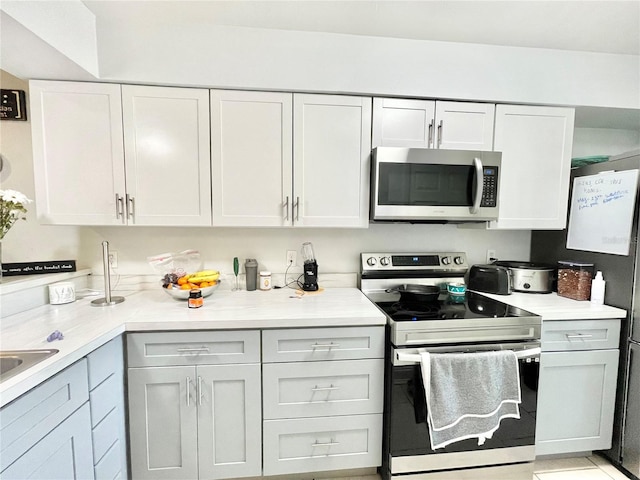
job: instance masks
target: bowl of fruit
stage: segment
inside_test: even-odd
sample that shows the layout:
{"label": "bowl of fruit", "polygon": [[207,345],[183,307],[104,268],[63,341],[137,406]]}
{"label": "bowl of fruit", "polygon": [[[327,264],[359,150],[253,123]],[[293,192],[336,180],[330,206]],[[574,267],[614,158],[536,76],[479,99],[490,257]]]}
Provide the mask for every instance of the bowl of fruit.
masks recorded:
{"label": "bowl of fruit", "polygon": [[204,270],[193,273],[181,275],[174,273],[166,274],[162,280],[162,286],[164,291],[173,298],[181,300],[188,300],[191,289],[199,289],[204,297],[210,296],[218,286],[220,281],[220,273],[216,270]]}

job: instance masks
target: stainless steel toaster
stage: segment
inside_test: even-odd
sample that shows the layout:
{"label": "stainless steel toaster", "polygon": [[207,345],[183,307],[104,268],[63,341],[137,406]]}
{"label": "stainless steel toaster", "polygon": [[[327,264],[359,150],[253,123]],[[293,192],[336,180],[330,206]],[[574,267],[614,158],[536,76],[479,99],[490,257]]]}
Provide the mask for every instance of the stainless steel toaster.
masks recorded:
{"label": "stainless steel toaster", "polygon": [[469,290],[500,295],[508,295],[512,293],[513,289],[513,278],[510,269],[505,267],[491,264],[492,265],[473,265],[469,270],[468,275],[467,286]]}

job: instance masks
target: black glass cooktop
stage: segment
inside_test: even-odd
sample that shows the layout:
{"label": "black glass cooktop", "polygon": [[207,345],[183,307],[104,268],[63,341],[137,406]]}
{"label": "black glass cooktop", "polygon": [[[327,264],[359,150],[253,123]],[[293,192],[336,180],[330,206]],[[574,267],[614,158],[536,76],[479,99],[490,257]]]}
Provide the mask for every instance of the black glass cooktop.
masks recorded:
{"label": "black glass cooktop", "polygon": [[435,302],[421,302],[409,303],[397,301],[377,302],[378,306],[393,320],[397,322],[406,322],[442,319],[483,318],[514,317],[520,317],[535,316],[531,312],[512,306],[473,292],[468,291],[465,295],[452,296],[447,294],[441,294]]}

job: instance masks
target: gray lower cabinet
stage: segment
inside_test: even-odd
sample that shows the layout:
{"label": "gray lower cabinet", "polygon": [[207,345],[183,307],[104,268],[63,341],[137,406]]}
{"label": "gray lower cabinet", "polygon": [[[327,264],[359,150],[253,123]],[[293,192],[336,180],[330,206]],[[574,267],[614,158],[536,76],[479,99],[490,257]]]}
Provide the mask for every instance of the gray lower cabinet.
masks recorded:
{"label": "gray lower cabinet", "polygon": [[89,406],[86,402],[82,407],[64,421],[37,443],[8,468],[1,472],[2,480],[87,480],[94,479],[91,442],[90,414]]}
{"label": "gray lower cabinet", "polygon": [[0,410],[0,477],[4,480],[40,479],[45,480],[114,480],[127,478],[126,436],[124,418],[123,354],[121,337],[117,337],[7,405]]}
{"label": "gray lower cabinet", "polygon": [[263,331],[263,475],[297,474],[346,469],[378,467],[381,463],[384,359],[384,327],[346,327],[340,328],[277,329]]}
{"label": "gray lower cabinet", "polygon": [[153,480],[176,479],[218,479],[260,476],[262,471],[261,440],[262,432],[259,331],[224,332],[176,332],[128,335],[127,343],[128,359],[129,434],[132,478]]}
{"label": "gray lower cabinet", "polygon": [[91,426],[87,378],[87,361],[82,359],[4,407],[0,411],[0,477],[4,480],[41,479],[82,480],[94,478],[92,456]]}
{"label": "gray lower cabinet", "polygon": [[611,447],[619,350],[620,320],[588,320],[578,321],[543,321],[542,342],[536,430],[536,455],[564,454],[606,449]]}
{"label": "gray lower cabinet", "polygon": [[124,388],[124,362],[122,337],[120,335],[87,356],[88,368],[89,392],[91,412],[91,427],[95,480],[127,479],[127,451],[125,423]]}

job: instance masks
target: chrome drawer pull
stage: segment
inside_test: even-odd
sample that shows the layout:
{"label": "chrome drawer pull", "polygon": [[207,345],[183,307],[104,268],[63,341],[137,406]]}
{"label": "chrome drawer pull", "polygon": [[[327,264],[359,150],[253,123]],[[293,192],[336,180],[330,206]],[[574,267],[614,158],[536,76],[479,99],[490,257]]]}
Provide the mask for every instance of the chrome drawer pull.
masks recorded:
{"label": "chrome drawer pull", "polygon": [[313,349],[318,348],[328,348],[330,349],[335,347],[339,347],[341,345],[332,342],[328,344],[322,344],[316,343],[311,345],[311,346]]}
{"label": "chrome drawer pull", "polygon": [[565,334],[568,340],[569,339],[577,339],[575,338],[582,339],[591,338],[594,336],[591,334]]}
{"label": "chrome drawer pull", "polygon": [[338,386],[333,386],[333,384],[332,384],[328,387],[318,387],[317,385],[310,390],[315,391],[325,391],[338,390],[341,388]]}
{"label": "chrome drawer pull", "polygon": [[207,353],[209,352],[209,348],[204,346],[200,347],[190,348],[186,347],[182,348],[178,348],[176,351],[180,353]]}
{"label": "chrome drawer pull", "polygon": [[191,384],[191,380],[189,376],[187,376],[186,379],[186,405],[189,406],[190,406],[190,400],[191,394],[190,396]]}
{"label": "chrome drawer pull", "polygon": [[319,443],[316,441],[317,442],[311,445],[313,447],[331,446],[335,445],[339,445],[341,443],[332,441],[331,442]]}
{"label": "chrome drawer pull", "polygon": [[202,405],[203,392],[202,387],[202,378],[199,374],[198,379],[197,386],[198,404],[198,405]]}

